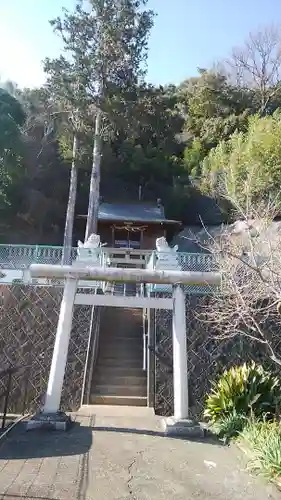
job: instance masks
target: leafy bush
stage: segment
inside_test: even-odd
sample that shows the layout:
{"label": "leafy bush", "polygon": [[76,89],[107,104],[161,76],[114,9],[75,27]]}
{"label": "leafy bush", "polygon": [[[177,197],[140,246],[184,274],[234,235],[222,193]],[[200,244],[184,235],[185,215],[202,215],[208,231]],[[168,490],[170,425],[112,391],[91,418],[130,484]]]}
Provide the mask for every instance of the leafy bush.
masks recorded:
{"label": "leafy bush", "polygon": [[223,186],[229,196],[241,206],[246,208],[246,204],[250,199],[259,201],[270,197],[276,201],[280,202],[279,189],[281,178],[281,144],[280,140],[281,126],[281,114],[279,110],[270,116],[262,117],[257,115],[249,119],[247,131],[243,133],[234,133],[227,141],[220,141],[216,148],[213,148],[203,162],[203,169],[201,181],[203,191],[221,194]]}
{"label": "leafy bush", "polygon": [[244,429],[248,422],[247,417],[238,413],[234,411],[233,413],[225,416],[218,420],[212,425],[211,430],[226,442],[228,442],[232,438],[238,436],[240,432]]}
{"label": "leafy bush", "polygon": [[266,416],[271,419],[276,413],[276,409],[279,405],[281,400],[281,386],[278,378],[274,376],[269,372],[264,370],[261,365],[257,365],[254,363],[234,367],[224,372],[220,379],[212,384],[212,389],[207,398],[204,416],[213,424],[224,418],[238,414],[246,417],[253,416],[260,418]]}
{"label": "leafy bush", "polygon": [[277,481],[281,486],[281,430],[280,423],[275,421],[273,422],[252,422],[250,421],[241,434],[241,439],[250,451],[252,456],[249,462],[248,466],[252,471],[259,472],[266,476],[268,478]]}

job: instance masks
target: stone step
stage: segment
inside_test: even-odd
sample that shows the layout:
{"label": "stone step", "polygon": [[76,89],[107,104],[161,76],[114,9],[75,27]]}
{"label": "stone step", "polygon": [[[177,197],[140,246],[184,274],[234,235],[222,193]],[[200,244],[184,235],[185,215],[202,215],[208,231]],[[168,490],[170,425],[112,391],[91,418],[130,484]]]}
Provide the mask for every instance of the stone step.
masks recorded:
{"label": "stone step", "polygon": [[103,336],[100,340],[99,344],[101,348],[107,346],[113,349],[121,347],[124,348],[141,348],[143,345],[143,340],[142,338],[126,337],[119,337],[111,336],[105,337]]}
{"label": "stone step", "polygon": [[142,367],[142,356],[128,358],[130,357],[124,357],[114,356],[112,352],[111,354],[98,359],[97,368],[103,368],[112,367],[134,368],[141,369]]}
{"label": "stone step", "polygon": [[141,320],[142,322],[143,317],[140,309],[136,312],[135,313],[133,309],[111,308],[111,311],[107,314],[103,316],[104,322],[105,325],[113,320],[117,320],[120,322],[124,321],[124,322],[129,318],[131,323],[140,323]]}
{"label": "stone step", "polygon": [[105,370],[104,365],[97,365],[94,371],[94,377],[107,374],[110,377],[143,377],[146,379],[147,376],[145,371],[141,368],[137,367],[125,366],[127,367],[121,366],[107,366]]}
{"label": "stone step", "polygon": [[131,348],[127,346],[123,346],[117,345],[112,347],[112,346],[108,344],[104,344],[106,345],[100,346],[99,352],[99,356],[102,358],[112,357],[125,358],[142,358],[143,353],[142,346],[136,346],[132,345]]}
{"label": "stone step", "polygon": [[102,329],[104,333],[115,334],[119,333],[121,334],[123,333],[135,335],[137,334],[141,335],[142,333],[142,320],[141,323],[138,321],[131,321],[130,318],[126,318],[123,322],[118,318],[114,318],[114,319],[103,321],[103,329]]}
{"label": "stone step", "polygon": [[150,407],[131,406],[111,405],[100,405],[97,404],[93,405],[82,405],[79,410],[79,414],[85,416],[94,415],[98,415],[104,417],[133,417],[149,419],[154,423],[156,421],[163,420],[160,418],[155,416],[154,408]]}
{"label": "stone step", "polygon": [[146,384],[143,386],[136,385],[136,386],[130,385],[132,386],[122,385],[113,385],[103,384],[101,385],[93,384],[93,388],[92,392],[97,395],[100,394],[100,395],[123,396],[136,397],[134,396],[141,397],[147,397],[147,391]]}
{"label": "stone step", "polygon": [[107,309],[106,314],[102,315],[105,320],[109,320],[114,318],[124,319],[129,317],[129,318],[134,320],[134,319],[138,320],[142,319],[143,315],[142,313],[142,309],[138,308],[137,309],[131,308],[123,308],[107,307]]}
{"label": "stone step", "polygon": [[138,406],[143,407],[147,406],[147,398],[145,397],[131,397],[119,396],[109,395],[91,394],[90,399],[90,404],[95,405],[101,405],[124,406]]}
{"label": "stone step", "polygon": [[99,339],[100,342],[107,341],[123,341],[121,340],[127,341],[125,340],[131,341],[135,340],[136,341],[142,341],[143,337],[142,332],[127,332],[123,330],[121,331],[123,332],[119,332],[115,330],[114,332],[104,331],[102,331],[102,332]]}
{"label": "stone step", "polygon": [[124,359],[133,359],[142,361],[142,358],[143,354],[142,349],[132,347],[131,349],[127,348],[116,347],[115,349],[111,348],[111,346],[103,346],[105,347],[101,347],[98,354],[101,361],[104,358],[110,357],[113,358],[117,358],[121,360]]}
{"label": "stone step", "polygon": [[122,324],[118,324],[118,320],[115,319],[114,322],[107,325],[104,325],[104,327],[102,331],[102,335],[113,335],[111,336],[118,335],[123,335],[142,336],[142,328],[138,325],[133,324],[135,323],[131,323],[129,319],[126,319],[127,323],[127,325]]}
{"label": "stone step", "polygon": [[98,356],[93,375],[90,402],[91,404],[132,406],[147,406],[147,384],[146,373],[142,370],[143,356],[142,311],[135,309],[120,309],[111,307],[104,310],[101,320]]}
{"label": "stone step", "polygon": [[147,381],[146,376],[135,376],[129,375],[123,376],[119,376],[114,373],[109,374],[107,371],[103,373],[98,373],[94,374],[93,378],[93,382],[92,382],[94,386],[98,385],[121,386],[130,386],[147,387]]}

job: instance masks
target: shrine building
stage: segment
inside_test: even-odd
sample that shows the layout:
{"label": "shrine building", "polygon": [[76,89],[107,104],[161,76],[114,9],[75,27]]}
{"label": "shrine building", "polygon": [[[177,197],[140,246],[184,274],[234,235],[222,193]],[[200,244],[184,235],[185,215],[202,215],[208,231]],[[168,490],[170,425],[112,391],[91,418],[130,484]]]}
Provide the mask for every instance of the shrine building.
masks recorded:
{"label": "shrine building", "polygon": [[[169,240],[180,231],[182,225],[181,221],[166,219],[164,208],[159,199],[155,204],[146,202],[126,203],[108,203],[102,202],[99,207],[98,224],[98,233],[103,244],[106,243],[108,247],[115,248],[125,248],[149,250],[155,248],[155,239],[163,236]],[[84,220],[86,225],[87,215],[79,215],[78,218]]]}

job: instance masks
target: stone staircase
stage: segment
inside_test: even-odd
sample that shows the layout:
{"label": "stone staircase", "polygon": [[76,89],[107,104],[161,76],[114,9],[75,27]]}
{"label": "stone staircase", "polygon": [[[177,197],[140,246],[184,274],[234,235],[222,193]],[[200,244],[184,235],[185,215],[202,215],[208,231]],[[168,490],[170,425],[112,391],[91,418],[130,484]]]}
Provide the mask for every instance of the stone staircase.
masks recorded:
{"label": "stone staircase", "polygon": [[99,344],[97,362],[93,372],[93,376],[91,385],[90,404],[120,405],[131,406],[147,406],[147,391],[146,372],[142,370],[143,350],[142,325],[142,309],[124,309],[112,307],[105,307],[102,312],[100,327]]}

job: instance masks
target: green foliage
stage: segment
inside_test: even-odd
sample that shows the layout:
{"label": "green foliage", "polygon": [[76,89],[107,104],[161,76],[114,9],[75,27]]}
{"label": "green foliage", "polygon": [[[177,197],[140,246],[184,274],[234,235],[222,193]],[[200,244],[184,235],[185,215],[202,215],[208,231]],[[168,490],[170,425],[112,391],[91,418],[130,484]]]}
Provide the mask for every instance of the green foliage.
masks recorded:
{"label": "green foliage", "polygon": [[47,58],[45,62],[45,70],[48,76],[48,87],[60,108],[71,114],[71,120],[77,122],[93,130],[93,118],[96,113],[96,107],[101,108],[111,123],[116,99],[118,107],[122,100],[124,110],[129,91],[137,86],[144,73],[143,69],[147,54],[147,40],[149,32],[153,24],[153,11],[145,10],[146,0],[129,0],[100,2],[100,0],[89,0],[88,8],[84,9],[81,1],[77,1],[73,12],[64,9],[64,15],[51,21],[52,28],[62,39],[69,56],[51,60]]}
{"label": "green foliage", "polygon": [[[219,198],[222,193],[239,202],[256,201],[265,196],[277,197],[281,183],[280,153],[281,95],[279,81],[266,80],[265,106],[261,106],[260,88],[254,88],[253,79],[246,79],[243,87],[233,84],[224,71],[199,69],[198,74],[179,85],[153,86],[144,82],[149,32],[153,24],[154,15],[146,0],[91,0],[86,4],[78,0],[73,10],[63,10],[63,15],[50,23],[61,39],[67,52],[57,58],[44,60],[47,82],[42,89],[20,90],[10,82],[0,93],[0,206],[6,208],[2,226],[13,227],[20,216],[24,227],[21,236],[23,242],[27,231],[34,231],[34,243],[40,243],[40,235],[56,232],[54,243],[61,243],[68,192],[69,170],[71,163],[77,174],[77,211],[85,214],[89,187],[89,172],[92,167],[93,144],[98,136],[102,152],[101,165],[101,181],[113,184],[123,181],[134,186],[136,193],[140,184],[146,198],[155,200],[161,196],[170,218],[190,219],[190,198],[195,189],[190,186],[190,174],[203,192]],[[97,110],[101,110],[102,118],[99,134],[95,134],[94,127]],[[201,202],[195,203],[196,212],[201,214]],[[73,155],[74,136],[77,141],[77,152]],[[269,60],[279,75],[279,66]],[[29,226],[23,224],[27,219]]]}
{"label": "green foliage", "polygon": [[[81,134],[92,139],[92,145],[89,149],[92,161],[86,234],[97,230],[98,202],[100,195],[100,171],[102,140],[109,137],[108,129],[113,130],[116,126],[116,102],[121,110],[121,116],[125,122],[125,98],[130,90],[134,90],[143,78],[147,51],[147,38],[153,23],[153,11],[144,9],[148,0],[111,0],[104,2],[97,0],[89,0],[86,7],[81,1],[77,0],[73,13],[64,8],[63,16],[50,21],[53,29],[62,39],[68,57],[61,56],[57,59],[45,61],[45,70],[48,75],[48,88],[58,109],[58,113],[64,118],[64,129],[71,128],[75,153],[73,154],[72,171],[71,179],[77,181],[77,150],[81,144]],[[76,185],[70,184],[70,194],[67,213],[68,237],[69,246],[74,218],[74,206],[76,195]],[[71,148],[67,132],[63,138],[61,132],[60,145],[65,159],[69,159]],[[117,127],[118,133],[121,127]]]}
{"label": "green foliage", "polygon": [[267,415],[268,418],[274,416],[276,412],[276,408],[280,405],[281,397],[281,387],[279,379],[266,370],[260,365],[253,363],[233,367],[225,371],[219,380],[212,384],[212,389],[206,400],[206,408],[203,415],[214,424],[226,417],[232,416],[236,414],[246,416],[253,415],[258,418]]}
{"label": "green foliage", "polygon": [[249,449],[252,456],[248,466],[251,470],[262,474],[268,479],[277,481],[280,487],[281,483],[281,429],[280,422],[273,421],[275,422],[264,421],[260,422],[254,421],[249,421],[245,427],[241,434],[241,442]]}
{"label": "green foliage", "polygon": [[21,128],[24,124],[26,116],[22,107],[18,100],[11,95],[5,90],[0,88],[0,208],[4,208],[6,204],[10,202],[8,192],[10,184],[16,180],[18,174],[17,171],[21,164],[23,153],[23,145]]}
{"label": "green foliage", "polygon": [[254,112],[249,94],[230,84],[225,76],[217,72],[204,70],[201,69],[199,77],[187,79],[178,89],[178,96],[179,106],[185,119],[183,136],[187,141],[187,147],[185,151],[185,168],[198,178],[201,174],[201,167],[202,161],[211,149],[217,146],[221,141],[229,139],[230,135],[237,131],[247,131],[248,116]]}
{"label": "green foliage", "polygon": [[210,153],[203,163],[202,188],[207,191],[220,194],[227,193],[228,197],[243,206],[248,202],[256,203],[270,195],[273,200],[280,196],[281,171],[281,145],[280,141],[281,127],[281,115],[278,110],[271,116],[261,118],[257,116],[250,119],[247,132],[233,134],[227,142],[223,141],[214,149]]}
{"label": "green foliage", "polygon": [[198,139],[194,139],[191,145],[185,148],[184,153],[184,165],[189,174],[190,174],[196,178],[200,175],[200,166],[201,162],[204,158],[206,153],[203,146],[202,142]]}
{"label": "green foliage", "polygon": [[243,414],[238,413],[234,411],[214,422],[211,428],[211,430],[221,438],[223,438],[226,443],[232,438],[238,436],[248,423],[247,417]]}

